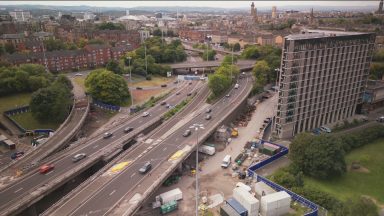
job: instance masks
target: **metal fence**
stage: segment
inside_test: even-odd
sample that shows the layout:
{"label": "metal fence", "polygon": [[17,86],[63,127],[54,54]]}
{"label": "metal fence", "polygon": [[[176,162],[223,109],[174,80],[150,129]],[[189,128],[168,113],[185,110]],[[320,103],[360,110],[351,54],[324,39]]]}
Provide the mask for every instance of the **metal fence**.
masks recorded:
{"label": "metal fence", "polygon": [[103,102],[93,99],[93,103],[94,105],[99,107],[103,109],[114,111],[115,111],[119,112],[121,108],[120,106],[113,105],[107,104]]}
{"label": "metal fence", "polygon": [[[294,200],[298,202],[311,209],[312,211],[308,213],[305,214],[305,216],[318,216],[318,205],[299,195],[273,182],[264,177],[260,176],[256,174],[256,170],[257,170],[278,159],[285,155],[289,152],[288,148],[282,145],[271,143],[272,144],[280,147],[281,151],[278,153],[267,159],[250,166],[248,169],[248,174],[253,177],[254,177],[258,180],[256,181],[261,181],[265,183],[277,191],[284,191],[288,193],[292,198]],[[261,140],[261,144],[265,142],[267,142],[263,140]]]}

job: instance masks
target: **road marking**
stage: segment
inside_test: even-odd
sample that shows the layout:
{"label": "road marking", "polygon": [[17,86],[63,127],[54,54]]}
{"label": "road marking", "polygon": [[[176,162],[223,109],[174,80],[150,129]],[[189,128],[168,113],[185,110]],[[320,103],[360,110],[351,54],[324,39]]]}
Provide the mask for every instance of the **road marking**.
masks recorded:
{"label": "road marking", "polygon": [[48,175],[54,172],[55,171],[51,171],[47,173],[44,175]]}
{"label": "road marking", "polygon": [[134,173],[131,175],[131,179],[135,174],[137,173]]}
{"label": "road marking", "polygon": [[93,149],[97,148],[98,146],[99,145],[95,145],[94,147],[93,145]]}
{"label": "road marking", "polygon": [[16,193],[22,190],[24,188],[19,188],[19,189],[14,191],[14,193]]}
{"label": "road marking", "polygon": [[116,192],[116,190],[114,190],[108,195],[110,196]]}
{"label": "road marking", "polygon": [[166,151],[167,147],[166,147],[162,150],[165,151]]}

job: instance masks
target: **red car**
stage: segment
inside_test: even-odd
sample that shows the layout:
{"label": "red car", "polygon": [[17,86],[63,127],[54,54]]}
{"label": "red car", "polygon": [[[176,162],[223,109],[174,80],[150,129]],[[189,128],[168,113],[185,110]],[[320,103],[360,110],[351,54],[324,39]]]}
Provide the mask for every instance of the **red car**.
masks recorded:
{"label": "red car", "polygon": [[54,169],[54,165],[50,164],[46,164],[42,165],[39,169],[39,171],[42,175],[43,174],[47,173]]}

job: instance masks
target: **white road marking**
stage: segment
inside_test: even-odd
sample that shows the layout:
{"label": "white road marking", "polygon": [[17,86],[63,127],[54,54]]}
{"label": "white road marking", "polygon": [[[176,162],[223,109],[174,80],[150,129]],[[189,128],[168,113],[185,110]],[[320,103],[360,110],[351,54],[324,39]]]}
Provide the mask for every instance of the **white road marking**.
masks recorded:
{"label": "white road marking", "polygon": [[134,173],[131,175],[131,179],[135,174],[137,173]]}
{"label": "white road marking", "polygon": [[116,190],[114,190],[108,195],[110,196],[116,192]]}
{"label": "white road marking", "polygon": [[97,148],[98,146],[99,145],[95,145],[94,147],[93,145],[93,149]]}
{"label": "white road marking", "polygon": [[47,173],[44,175],[48,175],[54,172],[55,171],[51,171]]}
{"label": "white road marking", "polygon": [[162,150],[165,151],[166,151],[167,147],[166,147]]}
{"label": "white road marking", "polygon": [[24,188],[19,188],[19,189],[14,191],[14,193],[16,193],[22,190]]}

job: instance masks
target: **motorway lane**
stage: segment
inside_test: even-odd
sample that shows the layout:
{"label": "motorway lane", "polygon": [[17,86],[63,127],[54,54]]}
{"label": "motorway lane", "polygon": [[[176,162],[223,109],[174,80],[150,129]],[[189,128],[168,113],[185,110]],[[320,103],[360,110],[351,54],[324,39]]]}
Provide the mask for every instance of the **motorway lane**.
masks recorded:
{"label": "motorway lane", "polygon": [[[120,139],[124,136],[129,137],[132,132],[127,134],[123,132],[123,129],[128,126],[136,128],[146,123],[155,117],[160,116],[168,110],[159,104],[149,110],[151,117],[142,117],[139,115],[135,117],[125,124],[119,126],[113,130],[113,136],[107,139],[103,139],[101,134],[100,135],[88,143],[75,149],[72,154],[68,155],[60,160],[55,162],[55,169],[46,175],[43,175],[37,172],[24,178],[12,185],[0,191],[0,210],[5,210],[7,206],[14,204],[18,200],[25,195],[44,185],[50,181],[56,178],[70,170],[88,158],[82,160],[77,163],[73,163],[71,160],[72,156],[78,153],[86,153],[88,157],[99,151],[114,141]],[[168,102],[176,104],[183,100],[186,96],[187,93],[195,91],[198,81],[194,81],[192,85],[188,85],[183,89],[178,91],[182,92],[178,95],[174,94],[168,98]]]}
{"label": "motorway lane", "polygon": [[140,185],[138,184],[146,177],[148,177],[150,172],[144,175],[140,174],[138,170],[146,161],[151,161],[153,170],[161,164],[161,162],[166,160],[174,153],[178,150],[183,148],[186,145],[193,145],[196,141],[196,133],[192,132],[193,134],[186,138],[182,136],[182,133],[194,123],[203,123],[206,128],[214,125],[213,119],[217,118],[220,115],[226,110],[230,109],[232,104],[245,89],[249,81],[249,78],[239,80],[241,88],[237,89],[232,89],[229,98],[224,98],[212,107],[212,119],[208,121],[204,119],[205,113],[203,109],[199,115],[179,129],[137,160],[132,163],[123,171],[113,179],[105,186],[92,195],[89,199],[74,210],[70,215],[104,215],[108,213],[109,209],[122,199],[127,194]]}

